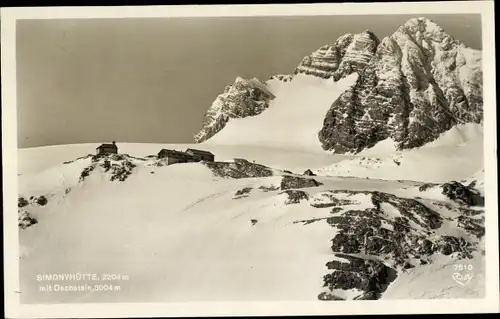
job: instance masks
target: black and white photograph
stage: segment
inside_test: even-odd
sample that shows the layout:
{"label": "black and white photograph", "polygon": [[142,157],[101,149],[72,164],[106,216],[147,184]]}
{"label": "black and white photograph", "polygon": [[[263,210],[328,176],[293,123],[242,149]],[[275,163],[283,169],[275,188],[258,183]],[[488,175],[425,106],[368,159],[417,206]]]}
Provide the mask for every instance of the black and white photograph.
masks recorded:
{"label": "black and white photograph", "polygon": [[[190,6],[161,7],[133,17],[131,8],[102,8],[103,15],[45,8],[44,16],[34,8],[2,8],[2,103],[5,248],[13,263],[5,266],[6,298],[14,296],[18,317],[23,307],[79,305],[83,307],[143,304],[279,303],[306,304],[333,315],[349,304],[350,314],[383,303],[390,314],[392,302],[434,302],[433,311],[445,301],[462,300],[478,312],[499,311],[498,258],[494,28],[492,0],[424,3],[418,12],[401,2],[397,13],[384,3],[331,5],[247,5],[255,14],[235,6]],[[220,307],[205,314],[230,314],[237,306]],[[29,312],[24,317],[45,317],[44,313]],[[464,304],[446,310],[467,309]],[[411,310],[425,313],[422,305]]]}

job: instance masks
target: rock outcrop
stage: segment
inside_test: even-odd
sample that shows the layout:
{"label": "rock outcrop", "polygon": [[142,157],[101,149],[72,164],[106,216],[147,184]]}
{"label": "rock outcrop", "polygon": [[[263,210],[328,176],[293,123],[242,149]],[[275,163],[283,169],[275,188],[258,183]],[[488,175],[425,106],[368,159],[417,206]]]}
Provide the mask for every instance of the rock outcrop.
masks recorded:
{"label": "rock outcrop", "polygon": [[234,162],[204,162],[203,164],[210,168],[215,176],[225,178],[234,178],[238,179],[242,178],[263,177],[268,177],[274,175],[274,171],[270,168],[266,166],[260,164],[252,163],[244,159],[234,159]]}
{"label": "rock outcrop", "polygon": [[248,197],[250,192],[251,192],[253,188],[251,187],[245,187],[241,189],[236,191],[233,197],[233,199],[237,199],[241,198]]}
{"label": "rock outcrop", "polygon": [[303,188],[314,187],[318,186],[323,185],[323,184],[311,178],[307,178],[296,176],[284,175],[282,179],[280,187],[282,190]]}
{"label": "rock outcrop", "polygon": [[293,75],[289,74],[281,74],[277,75],[274,75],[270,77],[270,80],[278,80],[282,82],[289,82],[293,79]]}
{"label": "rock outcrop", "polygon": [[[376,260],[365,259],[344,254],[335,254],[335,257],[344,261],[334,260],[327,263],[326,266],[331,272],[323,276],[324,284],[330,291],[341,290],[349,290],[354,289],[360,291],[360,294],[352,299],[356,300],[375,300],[379,298],[381,293],[383,293],[387,287],[397,276],[397,272],[393,269]],[[325,296],[329,296],[330,300],[342,300],[343,298],[338,297],[331,293],[323,292],[317,298],[325,301]]]}
{"label": "rock outcrop", "polygon": [[470,186],[466,186],[458,182],[450,182],[442,185],[442,193],[451,199],[460,203],[471,206],[484,206],[484,198],[478,191],[474,189]]}
{"label": "rock outcrop", "polygon": [[39,222],[26,211],[24,210],[18,210],[18,227],[21,229],[25,229],[29,227],[38,223]]}
{"label": "rock outcrop", "polygon": [[323,279],[325,290],[318,295],[319,300],[339,300],[354,299],[359,300],[378,299],[388,286],[397,276],[399,272],[421,265],[432,263],[435,255],[453,255],[457,258],[472,258],[472,253],[478,249],[478,241],[484,234],[484,211],[477,207],[473,207],[466,201],[457,201],[451,204],[430,200],[406,198],[382,192],[370,191],[328,190],[301,200],[308,200],[311,206],[320,209],[330,209],[330,217],[315,218],[297,221],[306,225],[317,222],[326,222],[333,228],[331,243],[333,259],[326,264],[328,272]]}
{"label": "rock outcrop", "polygon": [[309,199],[309,195],[305,192],[300,190],[294,190],[290,189],[279,193],[280,194],[286,194],[287,196],[287,200],[286,198],[285,203],[286,205],[293,204],[297,204],[304,200],[308,200]]}
{"label": "rock outcrop", "polygon": [[127,154],[100,154],[91,156],[91,164],[83,169],[80,175],[80,182],[83,182],[91,173],[97,169],[108,175],[110,181],[117,181],[124,182],[132,173],[138,163],[147,161],[144,159],[131,156]]}

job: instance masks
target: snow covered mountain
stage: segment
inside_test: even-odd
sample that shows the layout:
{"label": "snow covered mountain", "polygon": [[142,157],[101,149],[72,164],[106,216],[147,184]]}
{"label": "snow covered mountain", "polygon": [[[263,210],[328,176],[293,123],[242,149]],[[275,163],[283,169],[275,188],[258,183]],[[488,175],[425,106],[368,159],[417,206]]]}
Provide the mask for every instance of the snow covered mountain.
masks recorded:
{"label": "snow covered mountain", "polygon": [[[368,30],[359,34],[348,34],[341,36],[333,45],[326,45],[304,58],[295,71],[295,75],[273,77],[258,88],[265,91],[265,86],[276,99],[261,101],[260,95],[256,100],[244,90],[231,90],[231,101],[245,100],[245,102],[223,106],[227,91],[217,99],[208,111],[201,130],[195,137],[195,142],[230,143],[229,139],[218,135],[234,136],[234,143],[289,145],[300,139],[297,134],[287,134],[297,127],[302,127],[301,136],[313,136],[315,141],[308,140],[309,147],[319,145],[321,149],[338,153],[357,153],[389,138],[394,142],[397,149],[406,149],[418,147],[436,139],[439,135],[457,124],[482,123],[482,79],[481,52],[467,47],[447,33],[433,22],[425,18],[416,18],[408,21],[392,35],[381,40]],[[288,120],[287,114],[301,112],[300,123]],[[328,87],[332,94],[316,94],[314,87]],[[229,118],[238,118],[237,124],[230,125]],[[318,78],[316,84],[306,78]],[[264,132],[270,135],[263,141]],[[296,147],[303,147],[299,141]],[[275,130],[284,134],[274,134]]]}

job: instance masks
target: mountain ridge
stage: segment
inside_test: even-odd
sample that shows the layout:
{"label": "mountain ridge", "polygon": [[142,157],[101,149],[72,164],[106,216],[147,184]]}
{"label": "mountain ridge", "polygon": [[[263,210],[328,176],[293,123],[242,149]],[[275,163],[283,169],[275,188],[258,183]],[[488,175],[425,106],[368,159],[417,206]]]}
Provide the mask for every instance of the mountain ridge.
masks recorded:
{"label": "mountain ridge", "polygon": [[[443,132],[458,124],[482,122],[482,76],[480,51],[469,48],[448,34],[434,22],[425,18],[414,18],[401,25],[392,35],[379,40],[370,29],[357,34],[348,33],[341,36],[332,44],[324,45],[303,59],[292,74],[272,76],[268,82],[258,81],[265,86],[274,80],[288,83],[300,74],[338,81],[353,73],[359,74],[356,83],[332,102],[329,110],[325,115],[322,127],[316,128],[317,139],[323,150],[338,153],[357,153],[390,137],[396,142],[398,149],[409,149],[421,146],[435,139]],[[212,105],[206,114],[205,120],[199,133],[195,135],[195,143],[207,141],[223,129],[231,118],[245,118],[259,115],[269,107],[271,99],[251,101],[253,97],[238,90],[232,90],[234,102],[243,99],[245,103],[228,105],[224,108]],[[256,91],[264,90],[261,85]],[[220,95],[214,103],[221,100]]]}

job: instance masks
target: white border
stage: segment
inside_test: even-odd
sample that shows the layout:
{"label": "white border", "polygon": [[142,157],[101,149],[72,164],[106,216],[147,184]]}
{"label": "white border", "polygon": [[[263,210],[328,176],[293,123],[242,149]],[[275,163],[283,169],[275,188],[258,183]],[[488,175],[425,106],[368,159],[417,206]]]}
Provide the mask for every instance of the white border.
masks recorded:
{"label": "white border", "polygon": [[4,241],[6,317],[11,318],[113,317],[170,316],[277,315],[332,314],[470,313],[499,312],[499,294],[498,233],[496,150],[496,104],[494,28],[494,1],[474,1],[458,2],[445,1],[441,2],[403,3],[363,3],[271,5],[165,6],[107,7],[1,8],[1,30],[2,100],[3,175],[4,207],[16,207],[17,189],[17,136],[15,39],[17,19],[92,18],[161,17],[234,17],[257,16],[360,15],[391,14],[411,14],[418,16],[429,14],[482,14],[484,96],[484,130],[486,209],[486,297],[482,299],[421,300],[317,302],[235,302],[138,304],[75,304],[53,305],[20,305],[17,291],[19,286],[18,251],[18,233],[15,213],[4,213]]}

